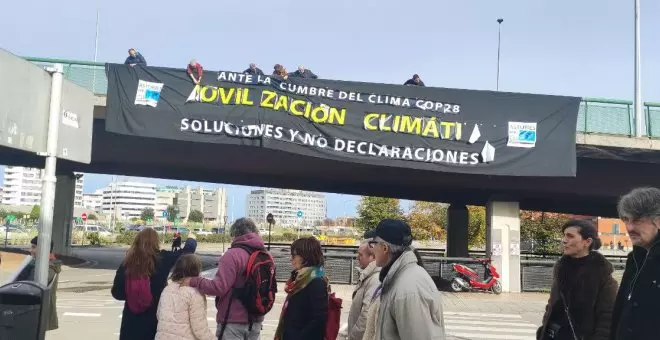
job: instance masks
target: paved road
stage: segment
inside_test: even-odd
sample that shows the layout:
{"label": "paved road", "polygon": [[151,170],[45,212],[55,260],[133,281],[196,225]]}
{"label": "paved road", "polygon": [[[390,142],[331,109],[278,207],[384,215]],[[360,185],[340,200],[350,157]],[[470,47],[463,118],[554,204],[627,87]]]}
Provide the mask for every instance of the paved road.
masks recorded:
{"label": "paved road", "polygon": [[[459,294],[441,293],[443,297],[444,315],[447,332],[452,340],[506,339],[515,340],[534,340],[536,328],[541,317],[547,296],[543,294],[505,294],[498,296],[488,294],[466,293]],[[47,340],[91,339],[98,340],[114,340],[118,339],[123,303],[112,299],[109,292],[114,271],[110,270],[96,269],[94,280],[99,284],[103,283],[103,288],[86,290],[79,288],[85,286],[80,282],[69,282],[79,289],[62,289],[58,294],[58,309],[60,321],[60,329],[48,333]],[[284,294],[280,293],[273,309],[266,317],[262,333],[262,339],[272,339],[278,320]],[[352,287],[347,285],[332,285],[338,296],[345,300],[341,322],[345,322],[350,307]],[[216,312],[212,298],[208,297],[207,316],[210,329],[214,329]],[[80,277],[87,269],[72,269],[62,273],[65,281],[73,277]],[[203,275],[210,277],[215,274],[215,270],[208,270]],[[280,292],[284,291],[281,285]]]}
{"label": "paved road", "polygon": [[[117,269],[124,257],[127,249],[126,247],[116,247],[112,246],[110,247],[75,247],[72,251],[74,256],[84,259],[91,262],[91,266],[98,269]],[[199,253],[206,268],[210,266],[215,266],[218,254],[208,253]]]}
{"label": "paved road", "polygon": [[[110,290],[116,269],[122,261],[126,247],[109,247],[107,248],[75,248],[75,254],[91,261],[89,266],[81,268],[64,267],[60,279],[60,286],[58,290],[58,312],[60,320],[60,329],[48,333],[46,340],[64,340],[79,339],[112,340],[118,339],[123,303],[113,299],[110,294]],[[534,293],[496,295],[475,293],[463,293],[455,294],[442,292],[446,330],[451,340],[492,340],[499,339],[522,340],[535,340],[535,331],[541,318],[547,299],[547,294],[532,294]],[[284,294],[280,293],[274,309],[266,316],[262,333],[262,339],[272,339],[278,320]],[[347,285],[336,285],[332,287],[344,301],[342,322],[345,322],[350,307],[352,287]],[[215,316],[216,312],[213,299],[209,297],[207,315],[210,329],[215,328]],[[217,255],[211,254],[206,255],[202,252],[202,259],[207,268],[215,266]],[[210,269],[203,274],[209,278],[215,274],[215,269]]]}

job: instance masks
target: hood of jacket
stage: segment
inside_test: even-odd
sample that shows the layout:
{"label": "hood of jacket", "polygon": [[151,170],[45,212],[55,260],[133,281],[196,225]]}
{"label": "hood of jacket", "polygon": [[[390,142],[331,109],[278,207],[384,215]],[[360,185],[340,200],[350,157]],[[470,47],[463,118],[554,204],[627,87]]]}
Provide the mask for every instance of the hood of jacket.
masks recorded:
{"label": "hood of jacket", "polygon": [[235,247],[241,245],[250,247],[256,249],[264,249],[265,247],[264,241],[258,233],[249,233],[234,238],[232,242],[232,247]]}

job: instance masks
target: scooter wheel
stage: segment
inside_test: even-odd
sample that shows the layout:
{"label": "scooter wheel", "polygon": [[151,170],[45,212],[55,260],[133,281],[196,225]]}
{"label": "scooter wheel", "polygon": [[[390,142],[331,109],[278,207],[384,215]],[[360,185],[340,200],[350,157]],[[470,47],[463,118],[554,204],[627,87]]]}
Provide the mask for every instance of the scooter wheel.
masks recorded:
{"label": "scooter wheel", "polygon": [[491,288],[491,291],[496,294],[500,295],[502,291],[502,287],[500,282],[498,281],[496,281]]}
{"label": "scooter wheel", "polygon": [[450,285],[453,292],[461,292],[463,289],[459,282],[455,279],[453,279]]}

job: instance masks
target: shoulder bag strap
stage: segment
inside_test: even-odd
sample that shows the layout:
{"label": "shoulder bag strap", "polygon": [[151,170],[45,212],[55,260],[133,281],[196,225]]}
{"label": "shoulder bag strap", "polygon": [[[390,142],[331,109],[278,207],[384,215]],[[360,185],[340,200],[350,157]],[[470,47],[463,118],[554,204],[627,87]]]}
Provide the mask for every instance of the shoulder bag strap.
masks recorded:
{"label": "shoulder bag strap", "polygon": [[577,335],[574,325],[571,315],[569,311],[569,307],[566,301],[564,294],[560,290],[560,295],[562,302],[564,306],[565,313],[567,317],[569,324],[574,340],[580,340],[580,339]]}

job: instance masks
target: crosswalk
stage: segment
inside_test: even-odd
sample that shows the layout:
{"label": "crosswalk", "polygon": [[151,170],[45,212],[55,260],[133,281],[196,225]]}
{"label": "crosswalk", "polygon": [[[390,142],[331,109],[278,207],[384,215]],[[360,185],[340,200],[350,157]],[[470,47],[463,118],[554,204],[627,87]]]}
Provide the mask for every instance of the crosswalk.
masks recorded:
{"label": "crosswalk", "polygon": [[[445,310],[444,315],[445,329],[448,340],[536,340],[535,336],[538,325],[525,320],[522,316],[517,314],[489,313]],[[109,299],[86,300],[72,299],[64,299],[58,303],[62,323],[78,320],[103,320],[114,319],[114,332],[118,331],[123,306],[122,302]],[[272,312],[267,315],[263,323],[262,338],[267,339],[273,336],[277,327],[282,302],[278,301],[274,307]],[[209,328],[215,330],[216,318],[216,311],[211,298],[209,300],[207,317]],[[342,317],[342,327],[346,324],[348,307]]]}
{"label": "crosswalk", "polygon": [[511,340],[535,340],[538,326],[523,319],[521,315],[511,314],[489,313],[455,312],[446,311],[444,313],[445,330],[450,340],[494,340],[498,339]]}

